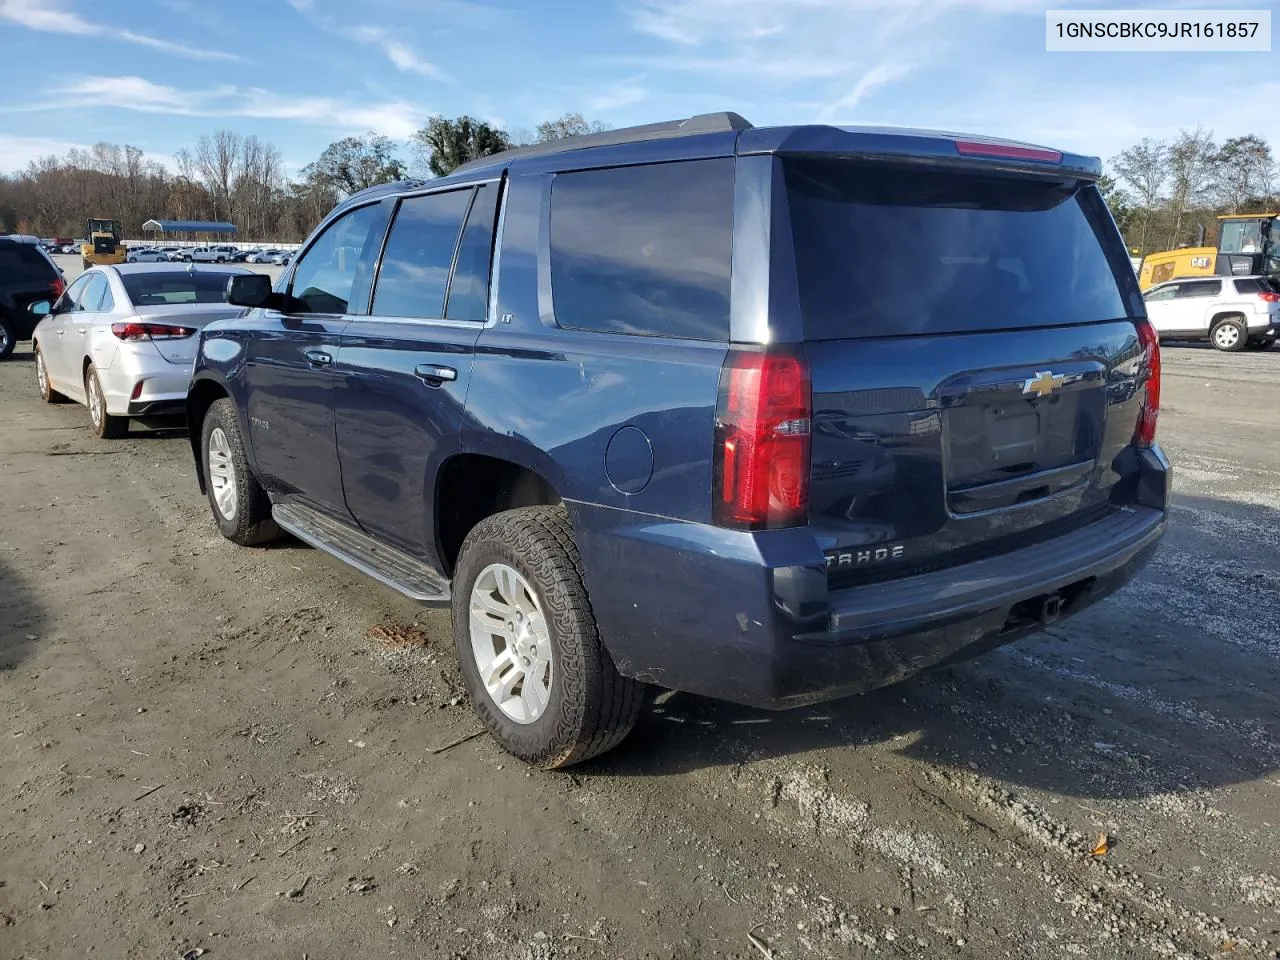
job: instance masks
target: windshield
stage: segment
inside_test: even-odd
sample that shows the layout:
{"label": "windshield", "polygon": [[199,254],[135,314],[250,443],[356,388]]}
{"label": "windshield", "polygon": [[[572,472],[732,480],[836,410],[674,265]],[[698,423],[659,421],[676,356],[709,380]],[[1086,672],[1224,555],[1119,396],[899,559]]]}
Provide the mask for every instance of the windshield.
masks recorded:
{"label": "windshield", "polygon": [[[1118,280],[1116,263],[1128,268],[1120,239],[1105,221],[1095,189],[1074,184],[893,168],[824,158],[797,158],[784,161],[803,322],[807,338],[816,340],[1072,324],[1127,317],[1128,313]],[[1106,243],[1116,248],[1110,260]]]}
{"label": "windshield", "polygon": [[1247,253],[1262,253],[1262,220],[1227,220],[1221,221],[1219,251],[1226,254]]}
{"label": "windshield", "polygon": [[209,271],[178,272],[136,273],[123,274],[121,279],[132,303],[137,307],[201,303],[210,304],[225,303],[227,280],[239,273]]}

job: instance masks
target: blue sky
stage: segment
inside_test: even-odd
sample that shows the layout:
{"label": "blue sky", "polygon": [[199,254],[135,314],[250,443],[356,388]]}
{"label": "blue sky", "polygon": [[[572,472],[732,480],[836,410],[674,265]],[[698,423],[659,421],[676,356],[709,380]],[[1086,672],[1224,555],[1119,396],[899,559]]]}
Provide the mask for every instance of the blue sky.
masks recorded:
{"label": "blue sky", "polygon": [[1106,158],[1143,136],[1167,136],[1200,123],[1220,137],[1256,132],[1280,147],[1280,55],[1273,53],[1045,53],[1046,8],[1278,8],[1280,1],[1042,2],[1031,0],[534,0],[144,0],[110,3],[69,0],[0,0],[0,173],[19,169],[36,156],[98,141],[135,144],[163,162],[203,134],[223,126],[273,142],[292,171],[309,162],[333,139],[372,129],[402,141],[431,114],[468,114],[519,129],[573,110],[616,127],[724,109],[736,110],[757,125],[814,122],[928,126],[1035,141]]}

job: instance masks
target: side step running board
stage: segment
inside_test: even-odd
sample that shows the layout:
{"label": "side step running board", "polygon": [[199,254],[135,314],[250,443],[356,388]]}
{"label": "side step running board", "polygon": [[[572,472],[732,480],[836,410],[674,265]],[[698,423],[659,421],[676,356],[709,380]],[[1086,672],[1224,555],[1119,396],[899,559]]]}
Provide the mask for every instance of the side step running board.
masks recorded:
{"label": "side step running board", "polygon": [[444,605],[450,602],[450,582],[423,562],[399,550],[376,541],[360,530],[299,503],[273,504],[272,517],[280,527],[308,544],[329,554],[413,599],[432,605]]}

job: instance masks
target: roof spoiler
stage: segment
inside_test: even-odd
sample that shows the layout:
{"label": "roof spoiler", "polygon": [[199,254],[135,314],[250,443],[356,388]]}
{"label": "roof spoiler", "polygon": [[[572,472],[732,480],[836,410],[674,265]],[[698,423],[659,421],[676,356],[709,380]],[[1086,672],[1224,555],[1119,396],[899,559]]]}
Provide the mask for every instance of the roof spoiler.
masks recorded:
{"label": "roof spoiler", "polygon": [[739,114],[732,112],[720,112],[696,115],[685,119],[659,122],[576,136],[518,147],[472,160],[457,167],[450,175],[496,164],[505,164],[521,158],[547,155],[570,150],[610,146],[643,141],[666,139],[704,134],[732,132],[753,129],[753,125]]}

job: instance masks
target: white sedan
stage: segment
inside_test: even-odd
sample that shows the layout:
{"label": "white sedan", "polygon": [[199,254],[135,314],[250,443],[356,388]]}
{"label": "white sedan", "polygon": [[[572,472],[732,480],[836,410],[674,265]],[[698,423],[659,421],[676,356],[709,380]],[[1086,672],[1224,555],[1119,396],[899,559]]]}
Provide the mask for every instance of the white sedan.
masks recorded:
{"label": "white sedan", "polygon": [[125,265],[93,267],[76,279],[54,303],[39,301],[28,308],[41,317],[32,336],[39,395],[49,404],[71,399],[87,405],[94,434],[107,440],[127,434],[130,420],[182,416],[200,328],[212,320],[241,315],[244,309],[225,303],[228,278],[251,272],[235,266],[200,267],[170,264]]}
{"label": "white sedan", "polygon": [[126,259],[128,263],[143,262],[167,262],[168,258],[166,254],[154,249],[146,248],[140,248],[140,249],[128,251]]}

